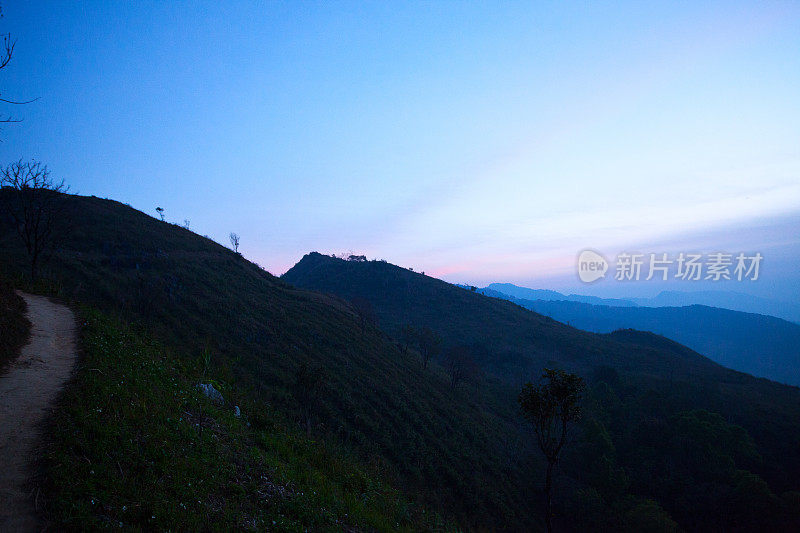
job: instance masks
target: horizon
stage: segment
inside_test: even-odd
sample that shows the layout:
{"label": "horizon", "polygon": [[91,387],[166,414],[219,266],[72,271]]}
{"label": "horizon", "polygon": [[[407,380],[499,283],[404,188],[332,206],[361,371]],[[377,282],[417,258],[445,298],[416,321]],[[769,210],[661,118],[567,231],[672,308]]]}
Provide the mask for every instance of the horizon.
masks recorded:
{"label": "horizon", "polygon": [[[14,59],[5,72],[4,98],[40,100],[11,110],[25,121],[3,127],[3,159],[37,158],[80,193],[116,199],[155,217],[155,206],[164,206],[168,221],[190,220],[192,230],[225,244],[229,231],[240,233],[243,254],[279,276],[311,249],[332,254],[348,250],[416,269],[450,282],[484,286],[495,281],[604,297],[641,297],[672,289],[687,292],[721,290],[797,301],[800,280],[796,262],[800,254],[800,102],[799,5],[707,3],[685,6],[561,6],[554,4],[489,6],[409,3],[395,9],[379,4],[300,5],[284,3],[193,6],[96,2],[82,5],[4,5],[0,28],[18,40]],[[595,248],[610,258],[622,252],[760,252],[765,258],[759,282],[578,282],[575,271],[577,254]]]}

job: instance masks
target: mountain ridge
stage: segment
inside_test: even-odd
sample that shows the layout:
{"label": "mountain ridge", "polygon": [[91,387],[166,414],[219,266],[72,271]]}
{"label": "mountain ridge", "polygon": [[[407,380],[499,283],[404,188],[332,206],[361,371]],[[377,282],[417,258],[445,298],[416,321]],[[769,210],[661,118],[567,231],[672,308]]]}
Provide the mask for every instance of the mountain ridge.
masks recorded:
{"label": "mountain ridge", "polygon": [[629,328],[651,331],[675,340],[727,367],[792,385],[800,385],[800,325],[775,317],[695,304],[678,307],[665,306],[661,307],[596,305],[576,301],[542,300],[526,300],[493,290],[477,289],[485,295],[512,301],[523,307],[530,309],[581,329],[597,333],[608,333],[618,329]]}
{"label": "mountain ridge", "polygon": [[547,289],[532,289],[515,285],[511,283],[492,283],[482,289],[525,300],[560,301],[569,301],[616,307],[676,307],[692,305],[702,305],[743,312],[771,316],[795,323],[800,323],[800,305],[791,302],[769,299],[732,291],[689,291],[663,290],[653,297],[606,298],[576,294],[567,294]]}

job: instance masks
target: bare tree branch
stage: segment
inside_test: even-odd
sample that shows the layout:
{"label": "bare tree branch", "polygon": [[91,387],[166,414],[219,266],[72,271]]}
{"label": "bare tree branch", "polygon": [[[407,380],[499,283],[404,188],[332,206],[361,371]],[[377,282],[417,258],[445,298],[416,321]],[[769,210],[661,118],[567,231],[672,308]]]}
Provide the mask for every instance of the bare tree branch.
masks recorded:
{"label": "bare tree branch", "polygon": [[[0,48],[0,70],[6,68],[12,60],[16,44],[16,39],[13,39],[10,33],[2,35],[3,40],[2,45]],[[23,101],[5,98],[0,98],[0,102],[12,105],[25,105],[34,102],[39,99],[38,97],[34,99]],[[22,119],[17,119],[10,115],[5,118],[0,118],[0,123],[15,123],[22,122]],[[0,19],[2,16],[2,6],[0,6]]]}
{"label": "bare tree branch", "polygon": [[41,97],[37,97],[30,100],[24,101],[15,101],[9,100],[2,98],[0,98],[0,102],[2,102],[15,105],[24,105],[38,101]]}
{"label": "bare tree branch", "polygon": [[0,53],[0,70],[6,67],[11,61],[16,44],[16,40],[12,40],[10,32],[7,34],[3,35],[3,49]]}
{"label": "bare tree branch", "polygon": [[38,161],[28,161],[18,160],[0,171],[0,194],[5,204],[4,206],[26,248],[30,261],[30,273],[33,280],[38,278],[38,268],[42,255],[52,250],[58,236],[64,233],[65,225],[63,194],[69,191],[63,180],[59,182],[53,180],[47,167]]}

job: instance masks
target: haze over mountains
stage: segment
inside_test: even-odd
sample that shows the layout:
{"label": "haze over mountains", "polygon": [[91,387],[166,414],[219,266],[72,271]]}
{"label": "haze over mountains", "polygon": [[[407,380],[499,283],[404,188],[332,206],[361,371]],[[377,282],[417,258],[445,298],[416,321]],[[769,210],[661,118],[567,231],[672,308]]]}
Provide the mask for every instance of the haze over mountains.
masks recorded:
{"label": "haze over mountains", "polygon": [[[694,293],[663,293],[656,298],[624,300],[595,298],[576,295],[564,296],[554,291],[533,290],[506,284],[492,284],[478,292],[491,296],[510,300],[522,306],[583,330],[602,333],[628,328],[650,331],[677,341],[727,367],[788,384],[800,385],[800,325],[776,317],[693,304],[681,306],[649,306],[639,305],[641,301],[654,302],[686,301],[691,299]],[[708,294],[708,299],[722,300],[718,295]],[[516,295],[530,296],[538,299],[524,298]],[[740,297],[742,303],[748,301]]]}
{"label": "haze over mountains", "polygon": [[525,288],[509,283],[493,283],[484,288],[485,291],[493,291],[520,299],[550,301],[569,301],[618,307],[675,307],[693,305],[701,305],[772,316],[795,322],[800,323],[800,303],[763,298],[743,293],[728,291],[663,291],[654,297],[606,298],[576,294],[567,295],[553,290]]}

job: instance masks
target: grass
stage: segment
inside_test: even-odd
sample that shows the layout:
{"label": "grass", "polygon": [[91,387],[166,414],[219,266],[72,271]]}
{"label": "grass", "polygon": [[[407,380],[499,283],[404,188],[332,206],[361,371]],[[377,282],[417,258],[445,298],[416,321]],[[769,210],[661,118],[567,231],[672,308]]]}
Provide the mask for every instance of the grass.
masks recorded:
{"label": "grass", "polygon": [[[235,417],[232,405],[216,406],[198,391],[196,385],[204,379],[202,365],[180,357],[152,338],[96,311],[86,311],[81,334],[84,351],[77,378],[64,395],[55,414],[45,462],[49,516],[60,528],[77,531],[124,527],[130,530],[176,530],[213,531],[278,529],[287,531],[396,530],[445,530],[445,524],[438,516],[408,502],[396,491],[357,464],[308,439],[268,409],[253,403],[241,403],[242,417]],[[223,386],[223,393],[235,399],[235,392]]]}
{"label": "grass", "polygon": [[[239,403],[252,402],[250,413],[268,410],[298,428],[302,413],[292,391],[299,365],[305,361],[320,369],[325,376],[312,426],[313,438],[361,463],[380,468],[381,478],[400,490],[409,501],[433,510],[469,529],[538,528],[538,499],[528,496],[539,484],[527,474],[538,467],[538,457],[528,453],[520,435],[513,394],[497,389],[486,397],[471,390],[451,391],[443,373],[423,371],[415,354],[403,354],[386,334],[372,326],[363,331],[350,306],[340,299],[292,287],[232,251],[176,225],[164,223],[117,202],[90,197],[69,196],[73,227],[49,262],[42,266],[40,289],[66,300],[90,305],[125,322],[141,326],[168,349],[188,361],[200,361],[210,349],[212,378],[236,392]],[[0,270],[22,283],[26,265],[24,253],[12,231],[0,223],[0,245],[9,252],[0,258]]]}
{"label": "grass", "polygon": [[[64,413],[63,431],[86,431],[73,440],[77,450],[119,423],[124,426],[131,453],[108,463],[103,471],[106,487],[124,475],[130,485],[115,485],[106,494],[130,494],[123,506],[157,495],[170,472],[169,458],[158,456],[161,441],[188,460],[176,460],[186,471],[221,456],[228,465],[272,466],[268,482],[309,495],[302,482],[326,497],[303,518],[298,502],[284,514],[312,529],[325,529],[330,511],[361,497],[364,488],[348,492],[347,477],[356,471],[398,490],[398,506],[379,506],[374,518],[360,518],[362,528],[426,527],[414,510],[430,508],[468,530],[541,530],[541,460],[517,413],[515,395],[519,381],[551,365],[578,372],[595,384],[599,367],[610,366],[618,375],[606,402],[589,397],[605,427],[612,454],[596,457],[598,483],[566,460],[557,485],[561,489],[559,514],[566,520],[576,514],[566,495],[583,490],[585,507],[605,513],[612,504],[604,490],[595,498],[591,490],[628,478],[617,497],[625,514],[636,501],[654,500],[685,529],[694,521],[679,501],[662,497],[641,458],[646,452],[666,464],[682,459],[673,448],[644,449],[649,427],[668,428],[681,413],[700,408],[723,415],[727,422],[743,426],[752,437],[764,462],[741,466],[764,477],[773,492],[792,490],[800,473],[800,407],[798,390],[724,369],[684,347],[652,335],[629,332],[593,336],[505,302],[479,295],[388,264],[304,260],[308,277],[320,284],[303,290],[277,278],[232,251],[176,225],[164,223],[117,202],[86,197],[69,196],[74,228],[42,271],[47,283],[39,288],[67,300],[89,304],[122,323],[132,323],[145,330],[157,347],[148,358],[159,363],[178,389],[145,387],[168,379],[159,374],[144,376],[142,390],[120,403],[118,418],[101,418],[88,429],[81,422],[103,397],[115,401],[125,359],[141,360],[136,352],[111,353],[111,367],[87,363],[79,379],[101,379],[93,367],[115,376],[85,404],[76,399],[74,414]],[[417,354],[400,351],[391,336],[404,324],[430,325],[450,343],[479,344],[487,377],[479,386],[451,390],[441,367],[422,370]],[[222,472],[212,495],[223,494],[236,518],[221,514],[202,497],[177,502],[166,492],[157,501],[200,506],[155,526],[182,530],[198,523],[243,527],[254,517],[270,528],[275,511],[253,511],[259,488],[246,467]],[[312,446],[300,431],[301,411],[291,389],[303,361],[325,374],[311,430]],[[231,452],[188,447],[185,439],[170,440],[178,425],[163,433],[136,429],[179,419],[184,411],[196,418],[202,439],[222,428],[218,438]],[[26,271],[24,252],[0,218],[0,271],[15,280]],[[227,410],[205,405],[193,387],[204,376],[218,385],[230,402],[240,406],[251,426],[241,425]],[[362,327],[345,298],[372,297],[382,328]],[[74,502],[67,480],[91,483],[84,465],[62,480],[51,502]],[[95,462],[116,454],[117,440],[109,440],[86,457]],[[316,481],[320,476],[345,492],[322,491]],[[241,461],[259,446],[268,459]],[[716,509],[723,513],[746,505],[727,503]],[[72,450],[70,468],[85,459]],[[78,512],[71,508],[59,514],[64,522]],[[656,513],[647,504],[633,515]],[[108,510],[93,515],[101,526]],[[282,461],[268,458],[286,448]],[[81,381],[69,394],[83,394]],[[710,518],[715,508],[700,506]],[[202,425],[209,412],[215,422]],[[147,435],[161,435],[154,445]],[[130,459],[142,454],[148,463]],[[147,466],[160,465],[154,475]],[[146,475],[129,477],[141,469]]]}
{"label": "grass", "polygon": [[31,325],[26,316],[27,307],[24,300],[15,293],[12,285],[0,277],[0,373],[15,358],[19,355],[20,350],[27,342],[30,336],[30,329]]}

